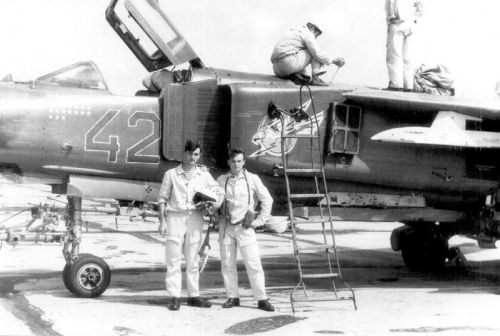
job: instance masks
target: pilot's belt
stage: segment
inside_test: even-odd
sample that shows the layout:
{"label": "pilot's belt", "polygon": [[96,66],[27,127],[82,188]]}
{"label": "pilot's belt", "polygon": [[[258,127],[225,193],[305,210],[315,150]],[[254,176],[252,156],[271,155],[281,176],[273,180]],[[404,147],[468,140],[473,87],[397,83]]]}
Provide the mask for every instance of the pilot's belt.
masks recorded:
{"label": "pilot's belt", "polygon": [[404,22],[405,21],[398,18],[390,18],[386,20],[389,22],[387,23],[392,24],[399,24]]}
{"label": "pilot's belt", "polygon": [[164,212],[166,212],[166,216],[168,216],[168,214],[178,215],[190,215],[195,212],[199,212],[202,210],[195,208],[188,208],[190,209],[175,210],[169,209]]}
{"label": "pilot's belt", "polygon": [[287,57],[292,56],[297,54],[301,51],[305,49],[301,49],[296,51],[295,52],[284,55],[277,58],[272,61],[273,64]]}
{"label": "pilot's belt", "polygon": [[241,220],[240,220],[233,223],[231,220],[231,216],[228,214],[225,215],[226,223],[232,226],[240,225],[244,222],[245,218],[244,216]]}
{"label": "pilot's belt", "polygon": [[[398,18],[389,18],[391,19],[387,19],[389,25],[390,24],[400,24],[406,21],[404,20],[402,20]],[[414,20],[415,25],[417,22],[417,20]]]}

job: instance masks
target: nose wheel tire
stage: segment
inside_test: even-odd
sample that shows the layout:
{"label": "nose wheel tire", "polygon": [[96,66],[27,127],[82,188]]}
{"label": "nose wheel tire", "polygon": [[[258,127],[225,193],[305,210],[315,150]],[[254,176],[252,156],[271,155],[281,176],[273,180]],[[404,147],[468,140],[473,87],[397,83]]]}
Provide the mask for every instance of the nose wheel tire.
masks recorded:
{"label": "nose wheel tire", "polygon": [[63,281],[67,289],[69,290],[77,296],[82,297],[91,298],[100,296],[105,291],[109,285],[111,277],[111,272],[109,267],[104,260],[91,254],[80,254],[77,260],[76,260],[71,264],[66,265],[63,270]]}

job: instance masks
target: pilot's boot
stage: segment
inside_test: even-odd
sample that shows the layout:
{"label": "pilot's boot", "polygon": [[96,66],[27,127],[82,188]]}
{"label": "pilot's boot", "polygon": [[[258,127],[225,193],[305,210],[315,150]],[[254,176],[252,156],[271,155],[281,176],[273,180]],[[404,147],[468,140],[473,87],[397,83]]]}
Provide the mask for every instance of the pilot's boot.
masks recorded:
{"label": "pilot's boot", "polygon": [[308,76],[304,74],[299,73],[290,74],[288,78],[293,81],[296,85],[300,85],[309,84],[311,80],[312,79]]}
{"label": "pilot's boot", "polygon": [[264,300],[259,300],[258,303],[258,309],[264,310],[265,311],[272,312],[275,310],[271,303],[270,303],[268,299]]}
{"label": "pilot's boot", "polygon": [[195,297],[188,297],[187,300],[187,305],[190,306],[198,307],[203,308],[210,308],[212,304],[206,299],[205,298]]}
{"label": "pilot's boot", "polygon": [[231,308],[235,306],[239,307],[240,305],[240,299],[238,298],[228,298],[226,302],[222,305],[222,308]]}
{"label": "pilot's boot", "polygon": [[316,86],[328,86],[329,84],[322,80],[318,75],[314,75],[312,78],[311,85]]}
{"label": "pilot's boot", "polygon": [[393,91],[404,91],[404,88],[396,86],[390,81],[389,82],[388,87],[382,90]]}
{"label": "pilot's boot", "polygon": [[171,297],[167,307],[168,307],[169,310],[179,310],[180,308],[180,298],[176,297]]}

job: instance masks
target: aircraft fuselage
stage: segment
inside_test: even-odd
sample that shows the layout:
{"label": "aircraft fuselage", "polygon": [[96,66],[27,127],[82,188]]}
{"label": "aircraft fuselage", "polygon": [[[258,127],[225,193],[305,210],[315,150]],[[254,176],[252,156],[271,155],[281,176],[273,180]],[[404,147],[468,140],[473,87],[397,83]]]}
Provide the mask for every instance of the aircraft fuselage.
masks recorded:
{"label": "aircraft fuselage", "polygon": [[[164,171],[178,164],[182,157],[182,144],[187,137],[199,140],[204,144],[205,163],[217,174],[224,170],[227,145],[244,149],[247,154],[247,168],[261,175],[272,188],[275,198],[282,201],[285,196],[283,177],[274,177],[276,165],[281,165],[280,121],[268,118],[267,109],[271,102],[287,110],[300,107],[299,86],[279,80],[272,82],[272,78],[238,73],[214,71],[214,75],[189,83],[168,85],[163,91],[161,97],[122,97],[99,91],[31,84],[2,83],[0,89],[0,154],[2,166],[26,176],[35,176],[53,180],[50,184],[65,184],[70,176],[89,176],[120,180],[148,181],[156,185],[161,181]],[[432,207],[457,208],[478,204],[497,184],[497,161],[487,160],[489,153],[446,146],[420,146],[413,144],[379,142],[370,139],[376,134],[389,129],[409,125],[429,126],[438,111],[423,113],[410,110],[365,106],[361,107],[345,98],[343,94],[353,89],[347,86],[336,86],[325,88],[312,88],[313,103],[305,90],[302,94],[302,104],[305,111],[311,115],[314,107],[319,123],[323,145],[321,149],[330,191],[371,192],[406,195],[411,194],[423,195]],[[310,163],[309,142],[302,140],[287,140],[285,148],[289,151],[290,165],[297,167],[307,167]],[[310,132],[307,123],[290,121],[287,127],[298,132]],[[297,175],[295,185],[302,190],[312,189],[310,180]],[[175,118],[182,121],[172,128],[172,122]],[[243,83],[233,82],[239,76],[245,79]]]}

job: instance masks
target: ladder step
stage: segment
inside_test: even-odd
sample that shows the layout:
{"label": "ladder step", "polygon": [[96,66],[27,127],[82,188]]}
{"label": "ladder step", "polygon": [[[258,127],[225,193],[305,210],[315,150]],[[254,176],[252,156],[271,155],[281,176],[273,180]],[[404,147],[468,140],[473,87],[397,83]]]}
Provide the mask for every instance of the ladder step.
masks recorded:
{"label": "ladder step", "polygon": [[326,194],[321,193],[319,194],[290,194],[290,198],[322,198],[326,197]]}
{"label": "ladder step", "polygon": [[337,273],[319,273],[315,274],[303,274],[302,277],[303,278],[315,279],[316,278],[330,278],[337,277],[340,275]]}
{"label": "ladder step", "polygon": [[323,245],[318,245],[302,246],[297,248],[297,251],[316,250],[334,249],[332,244],[325,244]]}
{"label": "ladder step", "polygon": [[334,301],[353,300],[354,300],[354,297],[348,297],[328,298],[313,298],[306,296],[302,296],[300,297],[293,297],[292,300],[294,302],[317,302]]}
{"label": "ladder step", "polygon": [[319,168],[287,168],[286,171],[288,173],[321,173],[322,170]]}
{"label": "ladder step", "polygon": [[[321,220],[298,220],[294,218],[293,223],[293,224],[298,225],[305,224],[303,225],[316,224],[329,223],[331,222],[327,219]],[[332,221],[333,223],[333,218]]]}
{"label": "ladder step", "polygon": [[285,134],[287,135],[283,135],[282,138],[312,138],[310,139],[318,138],[318,135],[316,134]]}

